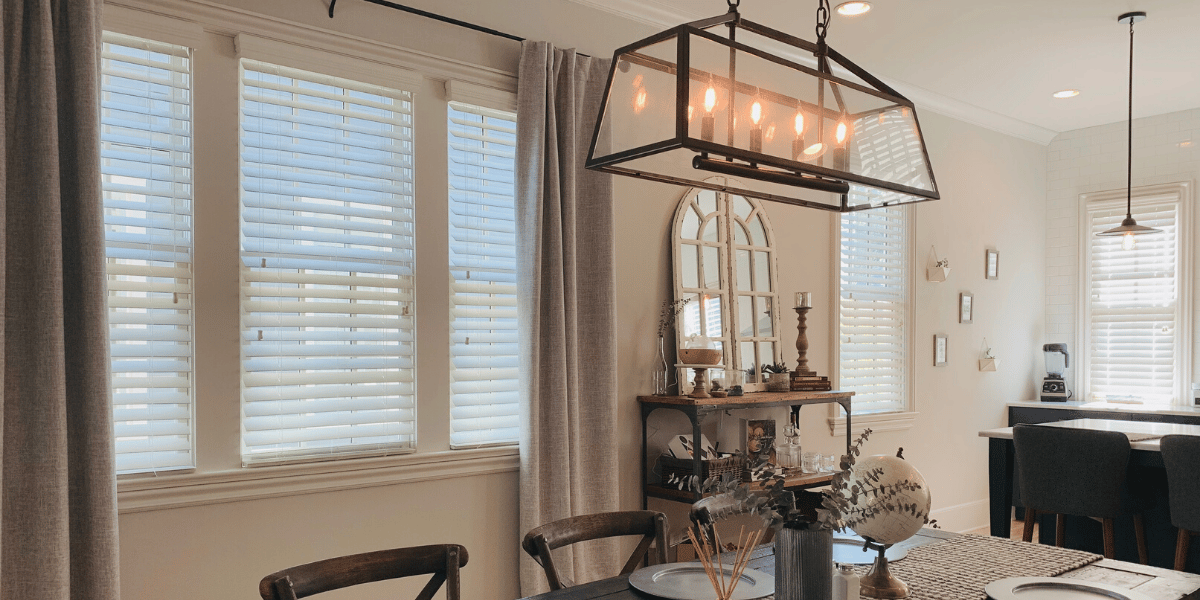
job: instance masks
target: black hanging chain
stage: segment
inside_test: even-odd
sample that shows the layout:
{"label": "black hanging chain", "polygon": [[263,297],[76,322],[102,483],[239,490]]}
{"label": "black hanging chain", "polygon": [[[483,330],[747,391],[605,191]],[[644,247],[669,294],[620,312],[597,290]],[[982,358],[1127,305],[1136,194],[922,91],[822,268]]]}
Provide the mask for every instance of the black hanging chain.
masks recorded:
{"label": "black hanging chain", "polygon": [[729,7],[729,12],[737,12],[737,10],[740,5],[740,0],[726,0]]}
{"label": "black hanging chain", "polygon": [[819,0],[819,4],[816,15],[816,32],[818,45],[823,45],[825,40],[830,19],[830,6],[828,0]]}

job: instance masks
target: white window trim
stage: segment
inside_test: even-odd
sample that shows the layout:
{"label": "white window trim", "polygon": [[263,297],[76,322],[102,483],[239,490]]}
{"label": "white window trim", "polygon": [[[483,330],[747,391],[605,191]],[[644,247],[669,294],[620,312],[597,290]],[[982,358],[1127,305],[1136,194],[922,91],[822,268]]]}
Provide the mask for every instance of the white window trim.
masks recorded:
{"label": "white window trim", "polygon": [[[915,371],[916,361],[912,352],[913,346],[915,319],[915,295],[916,269],[912,268],[915,247],[916,213],[910,208],[904,208],[906,213],[907,243],[906,253],[909,262],[905,318],[908,325],[904,333],[905,378],[904,405],[901,409],[853,415],[853,435],[860,435],[864,429],[870,428],[874,431],[900,431],[912,428],[919,414],[915,394]],[[840,262],[838,268],[831,268],[830,291],[827,305],[836,309],[837,315],[830,319],[829,349],[831,378],[835,390],[840,388]],[[845,436],[846,431],[846,418],[839,405],[830,405],[827,421],[831,437]],[[840,213],[831,213],[830,224],[832,245],[831,250],[834,257],[840,256],[841,238]]]}
{"label": "white window trim", "polygon": [[[1176,368],[1180,375],[1176,384],[1176,400],[1171,406],[1190,406],[1192,397],[1191,385],[1193,369],[1193,308],[1192,240],[1196,227],[1191,208],[1191,181],[1132,187],[1132,204],[1136,219],[1138,203],[1160,202],[1173,196],[1178,198],[1180,250],[1178,256],[1177,279],[1179,291],[1176,329],[1179,333],[1177,344]],[[1072,363],[1079,365],[1074,371],[1074,399],[1086,399],[1090,392],[1088,388],[1090,356],[1089,345],[1090,302],[1089,301],[1091,240],[1088,226],[1089,207],[1100,203],[1117,205],[1123,204],[1127,196],[1125,189],[1080,194],[1078,203],[1079,261],[1076,312],[1075,346],[1078,356]]]}
{"label": "white window trim", "polygon": [[[517,472],[518,452],[516,447],[418,452],[410,455],[349,459],[252,469],[232,467],[238,454],[236,420],[239,413],[237,396],[229,397],[227,406],[211,409],[198,405],[221,404],[222,398],[203,397],[204,381],[196,382],[197,421],[197,469],[161,474],[147,473],[122,476],[118,483],[118,500],[121,513],[399,483],[437,478]],[[191,47],[204,57],[225,56],[219,36],[234,38],[243,34],[279,44],[303,46],[306,52],[326,52],[338,59],[354,60],[415,74],[425,98],[435,99],[428,89],[430,82],[439,87],[454,79],[456,88],[468,83],[502,106],[516,106],[517,77],[515,72],[433,55],[392,44],[358,37],[233,7],[193,0],[114,0],[105,4],[104,30]],[[448,429],[449,412],[444,415],[423,414],[430,429]],[[446,130],[418,131],[418,139],[445,138]],[[208,182],[197,192],[218,199],[223,195]],[[202,331],[197,353],[210,351],[211,337]],[[197,85],[213,85],[212,79],[200,67]],[[236,257],[236,247],[231,256],[204,256],[209,264]],[[446,186],[428,174],[417,179],[430,179],[429,188]],[[446,214],[431,215],[429,221],[445,222]],[[434,318],[440,314],[436,305],[426,312]],[[236,82],[236,74],[223,74],[221,78]],[[209,378],[221,379],[223,370],[216,370]],[[435,465],[454,466],[452,471],[439,470]],[[207,168],[202,157],[197,159],[198,168]],[[209,321],[229,315],[218,311]],[[434,155],[427,160],[446,163]],[[207,102],[202,112],[212,114]],[[437,121],[445,123],[445,110]]]}
{"label": "white window trim", "polygon": [[342,490],[393,485],[451,478],[515,472],[519,471],[519,453],[515,446],[469,450],[451,450],[421,454],[279,465],[268,468],[248,468],[187,474],[172,474],[153,477],[129,476],[118,479],[118,513],[123,514]]}

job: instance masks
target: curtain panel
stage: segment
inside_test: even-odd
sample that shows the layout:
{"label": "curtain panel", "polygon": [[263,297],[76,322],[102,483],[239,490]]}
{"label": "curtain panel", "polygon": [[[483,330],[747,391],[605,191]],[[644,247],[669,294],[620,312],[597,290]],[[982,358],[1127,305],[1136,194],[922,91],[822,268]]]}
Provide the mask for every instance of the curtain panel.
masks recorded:
{"label": "curtain panel", "polygon": [[[613,192],[610,176],[584,168],[611,60],[582,57],[573,50],[556,49],[546,42],[524,42],[519,72],[516,177],[518,293],[522,427],[520,446],[520,533],[565,517],[618,510],[618,469],[614,433],[616,429],[616,368]],[[563,574],[577,583],[614,575],[620,565],[614,541],[586,542],[556,551],[555,562]],[[543,571],[527,555],[521,559],[522,594],[529,595],[548,590]]]}
{"label": "curtain panel", "polygon": [[3,366],[3,395],[0,399],[0,600],[118,600],[117,524],[110,386],[99,137],[100,0],[0,0],[3,46],[0,57],[4,73],[0,93],[4,101],[0,145],[0,262],[3,268],[0,278],[0,362]]}

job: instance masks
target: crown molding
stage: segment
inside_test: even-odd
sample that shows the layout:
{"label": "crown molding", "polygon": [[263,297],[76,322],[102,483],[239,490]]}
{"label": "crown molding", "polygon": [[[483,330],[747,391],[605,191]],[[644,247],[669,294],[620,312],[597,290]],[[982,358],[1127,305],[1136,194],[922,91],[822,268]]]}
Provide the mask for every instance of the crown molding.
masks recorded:
{"label": "crown molding", "polygon": [[[905,96],[920,108],[1004,134],[1046,146],[1059,132],[1055,131],[942,95],[921,87],[875,73],[879,78]],[[657,0],[568,0],[575,3],[622,17],[634,21],[665,29],[709,15],[697,15],[677,9]],[[811,58],[793,55],[788,58],[812,64]]]}

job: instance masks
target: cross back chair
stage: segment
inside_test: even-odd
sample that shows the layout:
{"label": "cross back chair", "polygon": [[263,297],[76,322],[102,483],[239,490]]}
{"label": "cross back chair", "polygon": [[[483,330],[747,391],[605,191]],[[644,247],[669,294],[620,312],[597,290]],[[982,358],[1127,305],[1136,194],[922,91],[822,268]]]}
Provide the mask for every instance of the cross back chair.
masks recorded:
{"label": "cross back chair", "polygon": [[416,600],[431,600],[442,585],[446,584],[446,600],[460,600],[459,569],[467,564],[468,554],[464,547],[456,544],[442,544],[377,551],[328,559],[285,569],[266,576],[260,581],[259,592],[263,600],[296,600],[317,594],[356,585],[417,575],[432,574],[432,577],[419,594]]}
{"label": "cross back chair", "polygon": [[1200,437],[1183,435],[1167,435],[1160,440],[1160,449],[1167,474],[1168,486],[1168,505],[1172,524],[1179,529],[1176,548],[1174,568],[1185,572],[1191,535],[1200,535]]}
{"label": "cross back chair", "polygon": [[1014,426],[1013,437],[1022,502],[1026,507],[1023,540],[1030,543],[1038,513],[1056,513],[1055,546],[1064,546],[1065,515],[1096,518],[1102,522],[1104,557],[1111,559],[1115,556],[1115,517],[1132,512],[1136,536],[1139,561],[1147,565],[1147,554],[1143,516],[1145,498],[1130,495],[1127,482],[1128,464],[1131,450],[1128,437],[1121,432],[1074,429],[1022,424]]}
{"label": "cross back chair", "polygon": [[666,537],[667,523],[665,514],[655,511],[622,511],[576,516],[552,522],[533,529],[524,538],[520,546],[543,567],[551,591],[573,586],[573,582],[558,572],[552,556],[553,550],[579,542],[613,537],[641,535],[642,539],[620,571],[620,575],[627,575],[633,572],[648,554],[652,543],[655,548],[655,559],[658,564],[666,563]]}
{"label": "cross back chair", "polygon": [[[699,530],[703,530],[714,550],[718,552],[723,551],[715,548],[715,522],[737,514],[745,514],[750,511],[730,494],[721,494],[704,498],[692,504],[689,514],[692,524]],[[774,536],[774,529],[767,528],[759,544],[771,543]]]}

